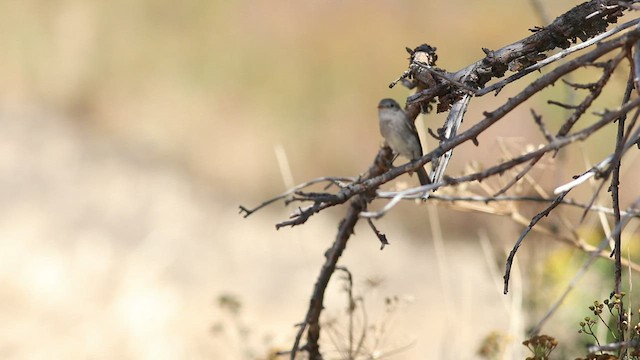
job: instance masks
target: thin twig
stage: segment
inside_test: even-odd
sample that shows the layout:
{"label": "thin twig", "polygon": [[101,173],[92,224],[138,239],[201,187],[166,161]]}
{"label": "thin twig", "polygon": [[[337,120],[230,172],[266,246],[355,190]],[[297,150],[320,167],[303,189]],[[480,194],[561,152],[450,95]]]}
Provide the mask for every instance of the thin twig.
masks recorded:
{"label": "thin twig", "polygon": [[342,271],[346,273],[348,302],[348,315],[349,313],[348,322],[348,338],[349,342],[348,347],[348,359],[354,359],[353,323],[353,315],[355,308],[355,303],[353,295],[353,276],[351,272],[346,267],[342,266],[336,266],[336,270]]}
{"label": "thin twig", "polygon": [[380,232],[373,223],[372,219],[367,219],[367,220],[370,227],[380,242],[381,244],[380,250],[384,249],[386,245],[389,245],[388,239],[387,239],[386,235]]}
{"label": "thin twig", "polygon": [[552,142],[554,137],[550,133],[542,120],[542,116],[537,114],[532,108],[531,110],[530,110],[535,122],[538,126],[543,135],[547,141],[548,142]]}
{"label": "thin twig", "polygon": [[516,242],[507,259],[506,264],[504,279],[504,294],[508,294],[508,289],[511,267],[516,253],[525,237],[542,218],[547,216],[552,210],[560,204],[562,200],[569,192],[566,192],[559,195],[556,200],[545,209],[532,218],[530,223],[521,234]]}

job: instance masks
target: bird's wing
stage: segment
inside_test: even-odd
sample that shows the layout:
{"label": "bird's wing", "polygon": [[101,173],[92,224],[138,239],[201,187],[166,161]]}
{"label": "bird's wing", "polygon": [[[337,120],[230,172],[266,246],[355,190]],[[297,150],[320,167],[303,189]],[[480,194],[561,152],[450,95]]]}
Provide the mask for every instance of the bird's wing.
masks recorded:
{"label": "bird's wing", "polygon": [[403,126],[414,136],[415,140],[416,141],[420,151],[418,156],[422,156],[423,152],[419,136],[414,122],[409,119],[409,118],[405,117],[405,121],[403,121]]}

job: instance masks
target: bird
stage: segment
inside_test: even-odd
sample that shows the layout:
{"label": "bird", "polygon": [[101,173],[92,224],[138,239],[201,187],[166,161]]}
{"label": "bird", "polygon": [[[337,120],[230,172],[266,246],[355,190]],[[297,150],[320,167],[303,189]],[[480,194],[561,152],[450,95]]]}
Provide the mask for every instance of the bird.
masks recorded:
{"label": "bird", "polygon": [[[401,155],[411,161],[422,157],[423,153],[421,143],[414,122],[410,120],[404,111],[396,101],[389,98],[385,98],[380,101],[378,105],[379,125],[380,131],[388,146],[392,149],[394,153]],[[421,167],[416,170],[421,185],[426,185],[431,183],[431,182],[424,168]]]}

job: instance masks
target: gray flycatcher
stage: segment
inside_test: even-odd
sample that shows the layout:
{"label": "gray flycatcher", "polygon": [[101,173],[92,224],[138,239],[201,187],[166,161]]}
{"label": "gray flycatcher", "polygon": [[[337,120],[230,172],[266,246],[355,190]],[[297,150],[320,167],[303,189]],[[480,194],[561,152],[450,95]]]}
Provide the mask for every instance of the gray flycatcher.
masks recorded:
{"label": "gray flycatcher", "polygon": [[[407,116],[401,107],[395,100],[387,98],[380,101],[378,105],[379,123],[381,133],[389,147],[396,153],[410,160],[415,160],[423,155],[421,144],[415,125]],[[422,167],[416,170],[421,185],[426,185],[431,183],[431,182],[424,168]]]}

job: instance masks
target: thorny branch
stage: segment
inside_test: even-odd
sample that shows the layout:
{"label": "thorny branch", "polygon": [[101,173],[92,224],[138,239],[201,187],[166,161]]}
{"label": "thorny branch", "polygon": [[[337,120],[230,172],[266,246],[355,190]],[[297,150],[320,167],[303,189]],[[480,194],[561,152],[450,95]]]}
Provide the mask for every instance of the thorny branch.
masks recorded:
{"label": "thorny branch", "polygon": [[[365,217],[384,248],[388,243],[385,235],[378,230],[372,220],[383,216],[402,200],[420,198],[426,201],[479,201],[472,198],[447,198],[439,193],[423,195],[427,192],[479,181],[518,171],[512,180],[500,190],[482,201],[543,201],[549,203],[548,207],[533,218],[520,236],[510,255],[505,276],[505,293],[508,285],[509,268],[522,241],[540,220],[560,206],[579,206],[586,211],[602,211],[613,214],[618,238],[624,224],[638,215],[636,206],[623,213],[619,207],[619,167],[624,155],[640,140],[640,131],[635,126],[640,107],[640,98],[631,98],[631,91],[640,81],[640,56],[636,50],[640,47],[640,28],[632,28],[640,23],[638,18],[607,31],[608,25],[614,23],[638,1],[593,0],[577,6],[544,27],[535,27],[531,36],[497,50],[484,49],[485,57],[462,69],[452,73],[436,67],[435,48],[423,45],[409,51],[411,55],[409,68],[392,86],[401,80],[404,85],[417,91],[407,98],[406,112],[412,120],[421,112],[428,112],[435,104],[438,112],[450,111],[446,126],[438,131],[439,145],[418,159],[397,167],[390,165],[393,155],[388,147],[382,147],[367,171],[356,178],[323,177],[300,185],[253,208],[240,207],[240,211],[246,217],[267,206],[280,201],[300,204],[289,219],[277,224],[277,228],[304,224],[312,216],[330,207],[348,203],[347,213],[339,226],[335,241],[325,254],[325,261],[313,289],[307,314],[298,329],[290,355],[293,360],[301,349],[313,360],[322,359],[319,342],[320,322],[325,290],[358,220]],[[532,115],[547,143],[482,170],[455,177],[444,175],[452,150],[470,140],[478,147],[481,135],[517,107],[560,79],[577,92],[583,88],[589,92],[577,105],[551,101],[571,112],[556,133],[552,134],[532,109]],[[590,170],[578,176],[571,182],[556,189],[556,198],[520,198],[503,194],[533,169],[546,154],[555,155],[567,146],[586,139],[617,120],[618,134],[614,152]],[[497,94],[506,86],[579,50],[585,53],[561,64],[530,82],[528,86],[493,111],[483,113],[484,117],[462,132],[457,131],[473,98],[491,93]],[[604,90],[613,74],[627,59],[633,70],[625,97],[618,109],[602,111],[592,123],[577,125]],[[592,203],[584,204],[565,196],[575,187],[594,175],[603,184],[611,175],[613,206],[605,211]],[[427,164],[438,165],[431,175],[434,180],[432,184],[397,192],[382,192],[378,187]],[[595,83],[581,84],[568,81],[562,78],[580,68],[589,66],[601,69],[601,76]],[[598,257],[603,257],[603,249],[596,249],[574,241],[566,241]],[[378,211],[368,211],[369,204],[376,199],[387,200],[386,204]],[[304,190],[317,184],[327,184],[322,192],[309,192]],[[636,111],[632,120],[627,126],[624,120],[630,111]],[[626,261],[632,268],[640,269],[639,265]],[[616,252],[616,261],[619,267],[622,260]],[[306,331],[307,343],[300,345]],[[621,247],[616,238],[616,250]],[[549,52],[562,49],[553,55]]]}

